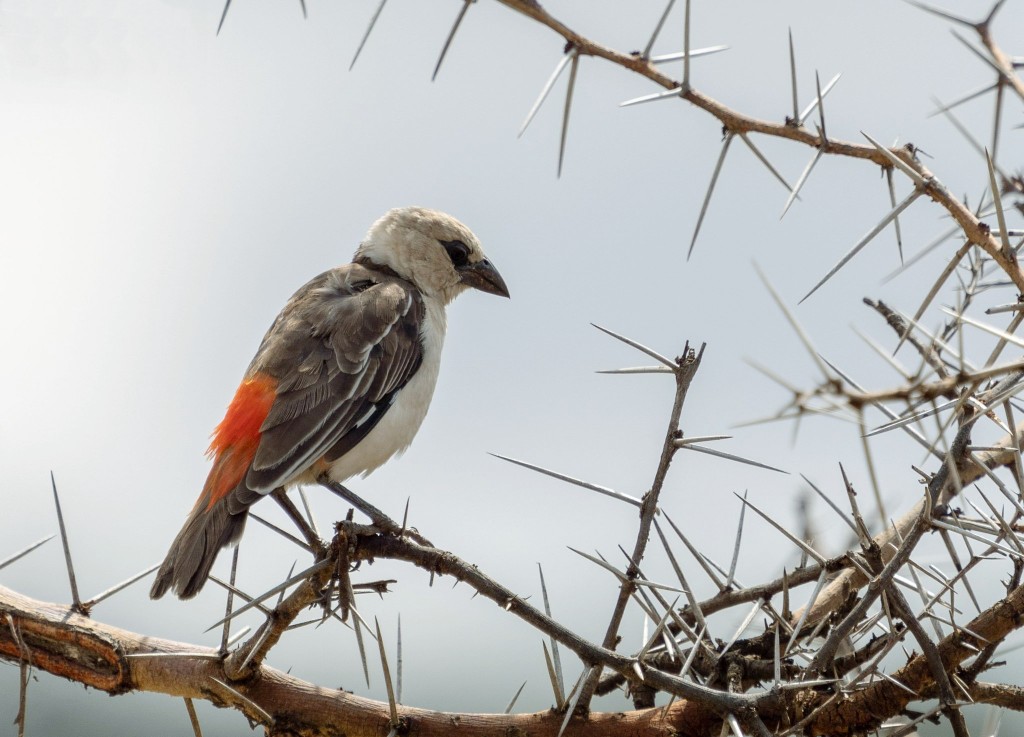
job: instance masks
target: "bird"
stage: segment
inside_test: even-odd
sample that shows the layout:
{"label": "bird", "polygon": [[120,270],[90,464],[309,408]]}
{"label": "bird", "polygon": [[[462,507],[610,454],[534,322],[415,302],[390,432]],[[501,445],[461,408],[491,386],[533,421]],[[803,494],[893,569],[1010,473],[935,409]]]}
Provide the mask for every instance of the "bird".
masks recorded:
{"label": "bird", "polygon": [[356,475],[367,475],[410,445],[426,414],[437,381],[446,326],[446,306],[468,288],[508,298],[509,289],[470,229],[449,214],[419,206],[389,210],[371,226],[349,264],[327,270],[304,285],[290,298],[265,335],[221,421],[213,431],[208,452],[213,464],[200,494],[158,571],[149,595],[156,600],[170,590],[184,600],[195,596],[202,588],[220,550],[240,539],[250,507],[275,489],[314,482],[324,474],[338,483]]}

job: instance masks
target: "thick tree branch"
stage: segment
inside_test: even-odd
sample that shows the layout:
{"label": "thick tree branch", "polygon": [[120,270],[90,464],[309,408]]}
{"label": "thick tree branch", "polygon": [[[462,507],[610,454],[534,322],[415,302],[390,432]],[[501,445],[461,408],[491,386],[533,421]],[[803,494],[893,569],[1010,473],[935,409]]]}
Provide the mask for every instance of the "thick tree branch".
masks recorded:
{"label": "thick tree branch", "polygon": [[[142,635],[98,622],[74,612],[67,606],[39,602],[0,586],[0,612],[9,617],[34,667],[114,695],[137,690],[206,701],[240,710],[253,723],[265,726],[269,735],[346,735],[350,737],[380,737],[390,730],[389,706],[339,690],[320,687],[264,665],[243,680],[230,683],[242,698],[217,684],[227,678],[218,650]],[[457,714],[398,706],[400,721],[420,737],[450,737],[453,723],[463,737],[504,737],[515,734],[555,737],[564,717],[553,710],[529,714]],[[656,736],[705,734],[721,722],[712,709],[697,701],[678,701],[667,709],[651,709],[626,713],[592,714],[576,720],[565,734],[616,735],[635,733]],[[22,648],[6,626],[0,629],[0,658],[22,663]]]}
{"label": "thick tree branch", "polygon": [[[804,704],[809,711],[821,707],[812,721],[808,734],[837,736],[857,734],[880,723],[890,716],[901,713],[909,703],[919,697],[889,680],[879,680],[831,704],[825,704],[827,697],[823,694],[816,695],[811,703]],[[953,673],[959,665],[979,652],[988,642],[1001,640],[1013,631],[1024,626],[1024,587],[1018,587],[1005,598],[980,614],[965,626],[942,639],[937,648],[946,673]],[[937,687],[927,657],[919,654],[890,676],[922,697]],[[1020,700],[1013,702],[1013,694],[1006,693],[1007,702],[1021,704]]]}

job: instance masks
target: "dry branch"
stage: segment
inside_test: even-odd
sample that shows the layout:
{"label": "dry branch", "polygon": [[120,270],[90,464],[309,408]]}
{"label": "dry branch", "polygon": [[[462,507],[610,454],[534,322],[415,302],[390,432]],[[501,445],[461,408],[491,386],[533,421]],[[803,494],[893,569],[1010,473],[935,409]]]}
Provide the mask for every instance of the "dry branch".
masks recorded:
{"label": "dry branch", "polygon": [[[648,54],[672,6],[670,1],[645,52],[626,54],[600,44],[567,27],[532,0],[498,0],[563,37],[566,56],[542,94],[538,106],[563,68],[570,68],[559,155],[560,171],[580,56],[601,57],[666,89],[663,99],[678,98],[712,115],[722,124],[725,140],[705,202],[706,208],[731,140],[738,135],[781,182],[786,183],[753,144],[749,133],[781,138],[815,149],[813,160],[791,192],[790,205],[816,162],[824,155],[850,157],[883,167],[894,208],[820,281],[815,290],[891,223],[903,248],[897,216],[924,194],[953,217],[962,235],[956,254],[909,322],[881,303],[870,302],[923,358],[919,374],[902,373],[906,384],[882,391],[861,390],[818,354],[781,299],[772,292],[824,377],[823,385],[809,392],[793,389],[795,416],[812,411],[811,399],[826,401],[829,411],[852,411],[863,432],[865,407],[904,401],[910,414],[899,417],[886,407],[895,427],[935,414],[938,432],[928,448],[943,464],[926,478],[924,498],[870,539],[844,472],[860,548],[829,560],[743,499],[816,562],[763,584],[742,587],[735,576],[742,522],[728,573],[690,548],[720,592],[698,603],[662,536],[689,603],[677,610],[641,572],[662,487],[676,451],[700,438],[683,439],[678,427],[683,400],[702,357],[687,350],[675,361],[619,336],[663,365],[634,371],[674,373],[677,391],[652,487],[642,501],[520,462],[514,462],[636,504],[641,514],[638,534],[625,571],[587,555],[620,578],[619,593],[601,645],[586,640],[478,569],[407,529],[336,483],[320,482],[370,516],[372,526],[341,522],[329,546],[281,490],[273,495],[300,529],[315,563],[302,574],[255,599],[230,586],[247,603],[238,610],[259,607],[267,621],[231,653],[141,635],[97,622],[87,616],[91,602],[79,602],[62,518],[60,522],[74,602],[70,607],[35,601],[0,586],[0,657],[22,666],[22,700],[17,722],[24,727],[24,691],[29,666],[114,694],[143,690],[185,698],[191,715],[193,698],[235,708],[271,735],[451,735],[455,724],[460,735],[704,735],[727,732],[766,735],[797,729],[812,735],[857,735],[903,713],[912,700],[937,698],[957,737],[967,734],[957,695],[1024,711],[1024,692],[1017,686],[979,682],[1003,638],[1024,624],[1024,548],[1020,540],[1023,423],[1015,424],[1010,400],[1024,361],[992,365],[1024,318],[1017,311],[1006,334],[965,317],[965,309],[980,288],[985,266],[995,263],[1017,291],[1024,294],[1024,274],[1012,245],[999,190],[1020,191],[1019,177],[996,183],[996,168],[988,157],[998,231],[957,198],[920,162],[912,145],[895,148],[836,140],[826,136],[821,84],[814,104],[799,114],[794,90],[793,117],[777,123],[746,116],[690,86],[688,56],[681,82],[662,73]],[[397,705],[389,687],[389,704],[310,684],[266,665],[267,655],[300,613],[319,604],[325,616],[358,618],[349,577],[351,564],[378,558],[406,561],[434,575],[450,575],[575,654],[585,666],[574,696],[566,696],[559,667],[550,666],[560,709],[521,715],[443,713]],[[954,587],[961,581],[981,611],[965,575],[993,551],[1011,558],[1013,569],[1005,599],[989,606],[966,625],[954,622],[952,635],[930,639],[925,625],[932,606],[948,592],[951,613]],[[911,559],[918,541],[938,527],[957,573],[952,579],[934,575],[942,590],[918,613],[899,587],[898,574],[907,568],[924,600],[927,594],[917,572],[933,575]],[[929,344],[910,332],[938,292],[959,269],[969,270],[953,320]],[[999,106],[1005,88],[1024,98],[1016,61],[997,46],[989,28],[999,2],[984,21],[973,23],[939,13],[976,31],[984,50],[968,47],[996,70]],[[999,335],[1001,343],[983,367],[973,368],[958,354],[959,369],[952,368],[946,343],[966,322]],[[978,516],[963,521],[947,507],[969,484],[990,477],[1017,509],[1004,515],[985,499],[992,516],[974,506]],[[673,695],[670,705],[618,714],[589,712],[590,696],[621,684],[629,686],[637,704],[652,704],[658,691]],[[620,653],[620,625],[633,600],[658,627],[636,655]],[[747,617],[728,642],[712,639],[706,617],[744,603]],[[1013,430],[991,448],[970,446],[972,427],[984,417]],[[879,663],[910,635],[922,651],[890,675]],[[958,530],[989,545],[962,565],[949,536]],[[810,605],[790,612],[789,588],[814,582]],[[1005,466],[1015,474],[1018,492],[1007,492],[991,471]],[[899,173],[914,185],[910,194],[897,206],[892,178]],[[465,0],[438,60],[435,75],[472,0]],[[744,638],[745,629],[759,613],[768,617],[762,634]],[[948,400],[950,420],[938,422],[938,399]],[[856,634],[872,636],[839,656]],[[817,108],[816,130],[803,124]],[[982,392],[984,382],[1001,378],[1004,382]],[[280,589],[277,606],[262,603]],[[956,429],[948,448],[941,444]]]}
{"label": "dry branch", "polygon": [[[61,605],[39,602],[0,586],[0,612],[10,616],[34,667],[114,695],[138,690],[206,701],[240,710],[254,724],[264,725],[268,735],[323,735],[344,734],[350,737],[378,737],[389,732],[389,706],[340,690],[323,688],[264,665],[242,680],[229,682],[241,697],[221,687],[213,679],[229,681],[217,650],[139,634],[95,621]],[[510,734],[557,735],[564,716],[553,710],[529,714],[468,714],[446,713],[398,705],[399,718],[406,729],[424,737],[450,737],[453,723],[459,725],[459,734],[468,737],[502,737]],[[596,713],[573,721],[566,734],[619,735],[628,733],[655,735],[699,735],[721,722],[712,710],[698,702],[679,701],[667,710],[656,709],[610,714]],[[23,657],[19,645],[6,629],[0,633],[0,657],[17,663]]]}
{"label": "dry branch", "polygon": [[[218,650],[142,635],[91,620],[66,606],[39,602],[0,586],[0,612],[12,621],[21,643],[8,630],[0,629],[0,657],[17,663],[27,656],[35,667],[115,695],[138,690],[192,699],[201,699],[240,710],[253,724],[262,724],[270,735],[323,735],[341,733],[354,737],[387,734],[390,717],[388,705],[338,690],[320,687],[263,665],[242,680],[230,682],[237,695],[219,686],[214,680],[228,681]],[[900,713],[915,696],[891,682],[880,680],[835,702],[828,690],[813,686],[781,693],[765,692],[755,707],[765,723],[778,724],[812,713],[808,735],[848,735],[872,728],[883,720]],[[611,735],[705,735],[721,725],[721,717],[702,700],[677,699],[670,706],[623,713],[595,713],[573,719],[566,734]],[[529,733],[538,737],[557,734],[563,717],[553,710],[531,714],[456,714],[399,706],[399,719],[419,736],[450,735],[453,722],[459,725],[459,733],[473,737]],[[937,647],[946,672],[951,673],[988,643],[997,641],[1024,625],[1024,588],[1019,587],[959,631],[944,638]],[[923,698],[931,696],[936,683],[926,657],[918,654],[892,676]],[[1020,710],[1024,704],[1017,687],[968,683],[984,700]],[[381,547],[365,553],[383,554],[395,541],[380,536]]]}
{"label": "dry branch", "polygon": [[[978,246],[997,263],[1020,292],[1024,292],[1024,272],[1018,262],[1016,252],[1005,248],[999,238],[992,234],[992,229],[946,188],[916,157],[916,150],[912,145],[884,150],[875,146],[830,139],[792,121],[777,122],[761,120],[741,113],[692,88],[684,88],[682,83],[659,71],[651,61],[638,54],[622,53],[589,39],[559,21],[533,0],[498,0],[503,4],[547,27],[562,37],[575,54],[601,58],[648,79],[667,90],[679,89],[679,97],[714,116],[729,134],[757,133],[801,143],[825,155],[834,155],[872,161],[887,171],[893,168],[895,158],[920,179],[919,189],[952,216],[969,242]],[[999,48],[991,37],[987,22],[984,26],[987,47],[1002,60],[1003,71],[1013,82],[1015,89],[1024,88],[1024,83],[1016,76],[1012,62]]]}

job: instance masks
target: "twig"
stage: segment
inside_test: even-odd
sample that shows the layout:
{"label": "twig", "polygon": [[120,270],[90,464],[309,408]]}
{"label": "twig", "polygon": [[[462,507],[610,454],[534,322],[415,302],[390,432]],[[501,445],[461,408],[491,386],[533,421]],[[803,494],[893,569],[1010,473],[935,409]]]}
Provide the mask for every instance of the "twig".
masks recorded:
{"label": "twig", "polygon": [[[641,509],[641,520],[631,557],[632,564],[627,572],[627,578],[620,586],[618,599],[612,613],[603,642],[603,648],[613,650],[618,639],[618,632],[626,607],[635,588],[636,567],[642,561],[650,536],[651,529],[658,506],[658,500],[671,463],[677,449],[675,441],[679,436],[679,421],[688,390],[700,366],[705,346],[694,352],[687,343],[680,358],[676,362],[676,392],[661,455],[650,491],[645,495]],[[600,677],[600,669],[596,669],[580,689],[579,708],[586,712]]]}

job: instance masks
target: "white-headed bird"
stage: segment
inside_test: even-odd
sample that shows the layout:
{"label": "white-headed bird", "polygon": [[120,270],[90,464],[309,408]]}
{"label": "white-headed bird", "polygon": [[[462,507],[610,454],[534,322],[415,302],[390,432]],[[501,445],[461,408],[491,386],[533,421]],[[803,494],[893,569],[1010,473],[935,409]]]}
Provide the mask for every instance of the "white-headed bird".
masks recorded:
{"label": "white-headed bird", "polygon": [[335,482],[370,472],[410,445],[426,414],[435,387],[446,328],[446,305],[469,287],[508,298],[504,280],[485,255],[476,237],[464,224],[446,214],[422,207],[390,210],[371,227],[351,262],[315,277],[292,296],[266,334],[222,420],[213,433],[209,453],[214,462],[200,496],[159,569],[150,594],[155,599],[172,590],[185,599],[201,590],[220,549],[240,538],[250,506],[275,489],[314,481],[326,472]]}

